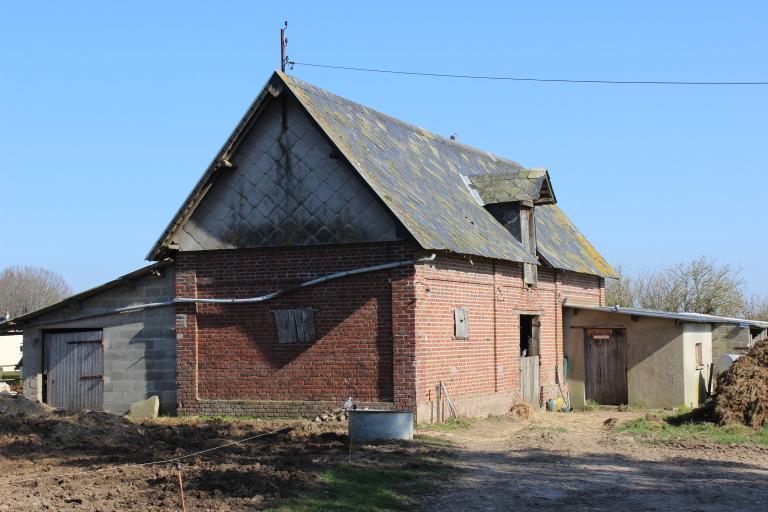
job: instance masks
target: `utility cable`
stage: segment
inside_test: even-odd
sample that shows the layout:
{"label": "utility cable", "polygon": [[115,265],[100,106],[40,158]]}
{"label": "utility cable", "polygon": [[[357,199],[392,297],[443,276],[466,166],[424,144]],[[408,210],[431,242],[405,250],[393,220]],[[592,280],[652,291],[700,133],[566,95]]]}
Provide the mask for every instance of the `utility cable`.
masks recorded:
{"label": "utility cable", "polygon": [[294,61],[290,61],[289,64],[303,66],[338,70],[425,77],[482,80],[551,83],[582,84],[629,85],[658,85],[681,86],[768,86],[768,81],[682,81],[660,80],[624,80],[590,79],[545,78],[531,77],[503,76],[456,74],[424,72],[344,66],[313,63]]}

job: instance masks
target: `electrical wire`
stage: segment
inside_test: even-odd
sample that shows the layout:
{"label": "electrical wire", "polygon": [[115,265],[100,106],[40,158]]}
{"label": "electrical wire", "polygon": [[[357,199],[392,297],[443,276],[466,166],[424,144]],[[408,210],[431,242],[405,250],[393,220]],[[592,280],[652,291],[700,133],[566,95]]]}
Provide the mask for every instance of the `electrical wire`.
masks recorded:
{"label": "electrical wire", "polygon": [[63,478],[78,476],[100,472],[113,471],[124,469],[171,463],[192,457],[204,454],[231,446],[239,444],[263,437],[276,434],[281,432],[293,430],[296,427],[283,427],[285,428],[263,433],[239,440],[230,442],[214,447],[202,450],[173,458],[142,463],[133,463],[94,469],[90,469],[77,472],[62,473],[58,474],[26,479],[21,479],[6,481],[0,481],[0,485],[9,485],[33,482],[50,479]]}
{"label": "electrical wire", "polygon": [[586,84],[623,85],[653,85],[686,86],[768,86],[768,81],[680,81],[658,80],[621,80],[587,79],[544,78],[530,77],[502,76],[455,74],[423,72],[383,69],[333,65],[293,61],[288,64],[303,66],[338,70],[426,77],[465,79],[547,83]]}

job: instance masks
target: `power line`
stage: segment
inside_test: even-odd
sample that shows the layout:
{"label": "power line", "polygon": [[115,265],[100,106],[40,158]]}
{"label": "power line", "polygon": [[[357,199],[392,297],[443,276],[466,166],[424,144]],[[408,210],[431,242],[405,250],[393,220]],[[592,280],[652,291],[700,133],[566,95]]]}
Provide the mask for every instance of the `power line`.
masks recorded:
{"label": "power line", "polygon": [[475,75],[436,73],[382,69],[332,65],[294,61],[290,61],[289,65],[294,65],[339,70],[400,75],[443,78],[506,81],[550,83],[585,84],[630,85],[663,85],[686,86],[764,86],[768,85],[768,81],[678,81],[656,80],[615,80],[593,79],[565,79],[505,76]]}

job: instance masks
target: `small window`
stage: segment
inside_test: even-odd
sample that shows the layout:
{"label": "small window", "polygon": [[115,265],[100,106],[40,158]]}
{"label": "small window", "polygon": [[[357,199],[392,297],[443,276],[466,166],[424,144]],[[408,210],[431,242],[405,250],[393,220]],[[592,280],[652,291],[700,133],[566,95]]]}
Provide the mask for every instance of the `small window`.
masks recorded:
{"label": "small window", "polygon": [[454,311],[454,339],[468,339],[469,337],[468,310],[465,308],[455,308]]}
{"label": "small window", "polygon": [[315,333],[314,312],[312,308],[299,308],[297,309],[286,309],[273,311],[275,321],[277,328],[278,342],[282,344],[295,343],[310,343],[315,341]]}
{"label": "small window", "polygon": [[696,343],[695,346],[695,356],[696,366],[699,367],[703,366],[702,347],[702,343]]}

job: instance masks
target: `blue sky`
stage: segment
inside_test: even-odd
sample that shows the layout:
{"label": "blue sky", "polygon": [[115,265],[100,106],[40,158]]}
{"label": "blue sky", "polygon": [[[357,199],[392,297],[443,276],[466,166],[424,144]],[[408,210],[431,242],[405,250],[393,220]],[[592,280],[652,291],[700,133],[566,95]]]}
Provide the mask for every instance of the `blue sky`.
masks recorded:
{"label": "blue sky", "polygon": [[[0,268],[12,264],[40,265],[62,273],[78,292],[143,265],[145,255],[279,61],[278,29],[288,18],[289,56],[297,61],[446,73],[633,80],[768,80],[768,5],[763,2],[386,2],[25,2],[5,3],[0,12],[0,220]],[[741,267],[752,292],[768,294],[765,192],[768,188],[768,87],[665,87],[543,84],[436,79],[331,71],[296,66],[292,74],[332,91],[446,136],[456,132],[460,140],[532,166],[549,168],[560,205],[607,259],[636,272],[705,255]]]}

